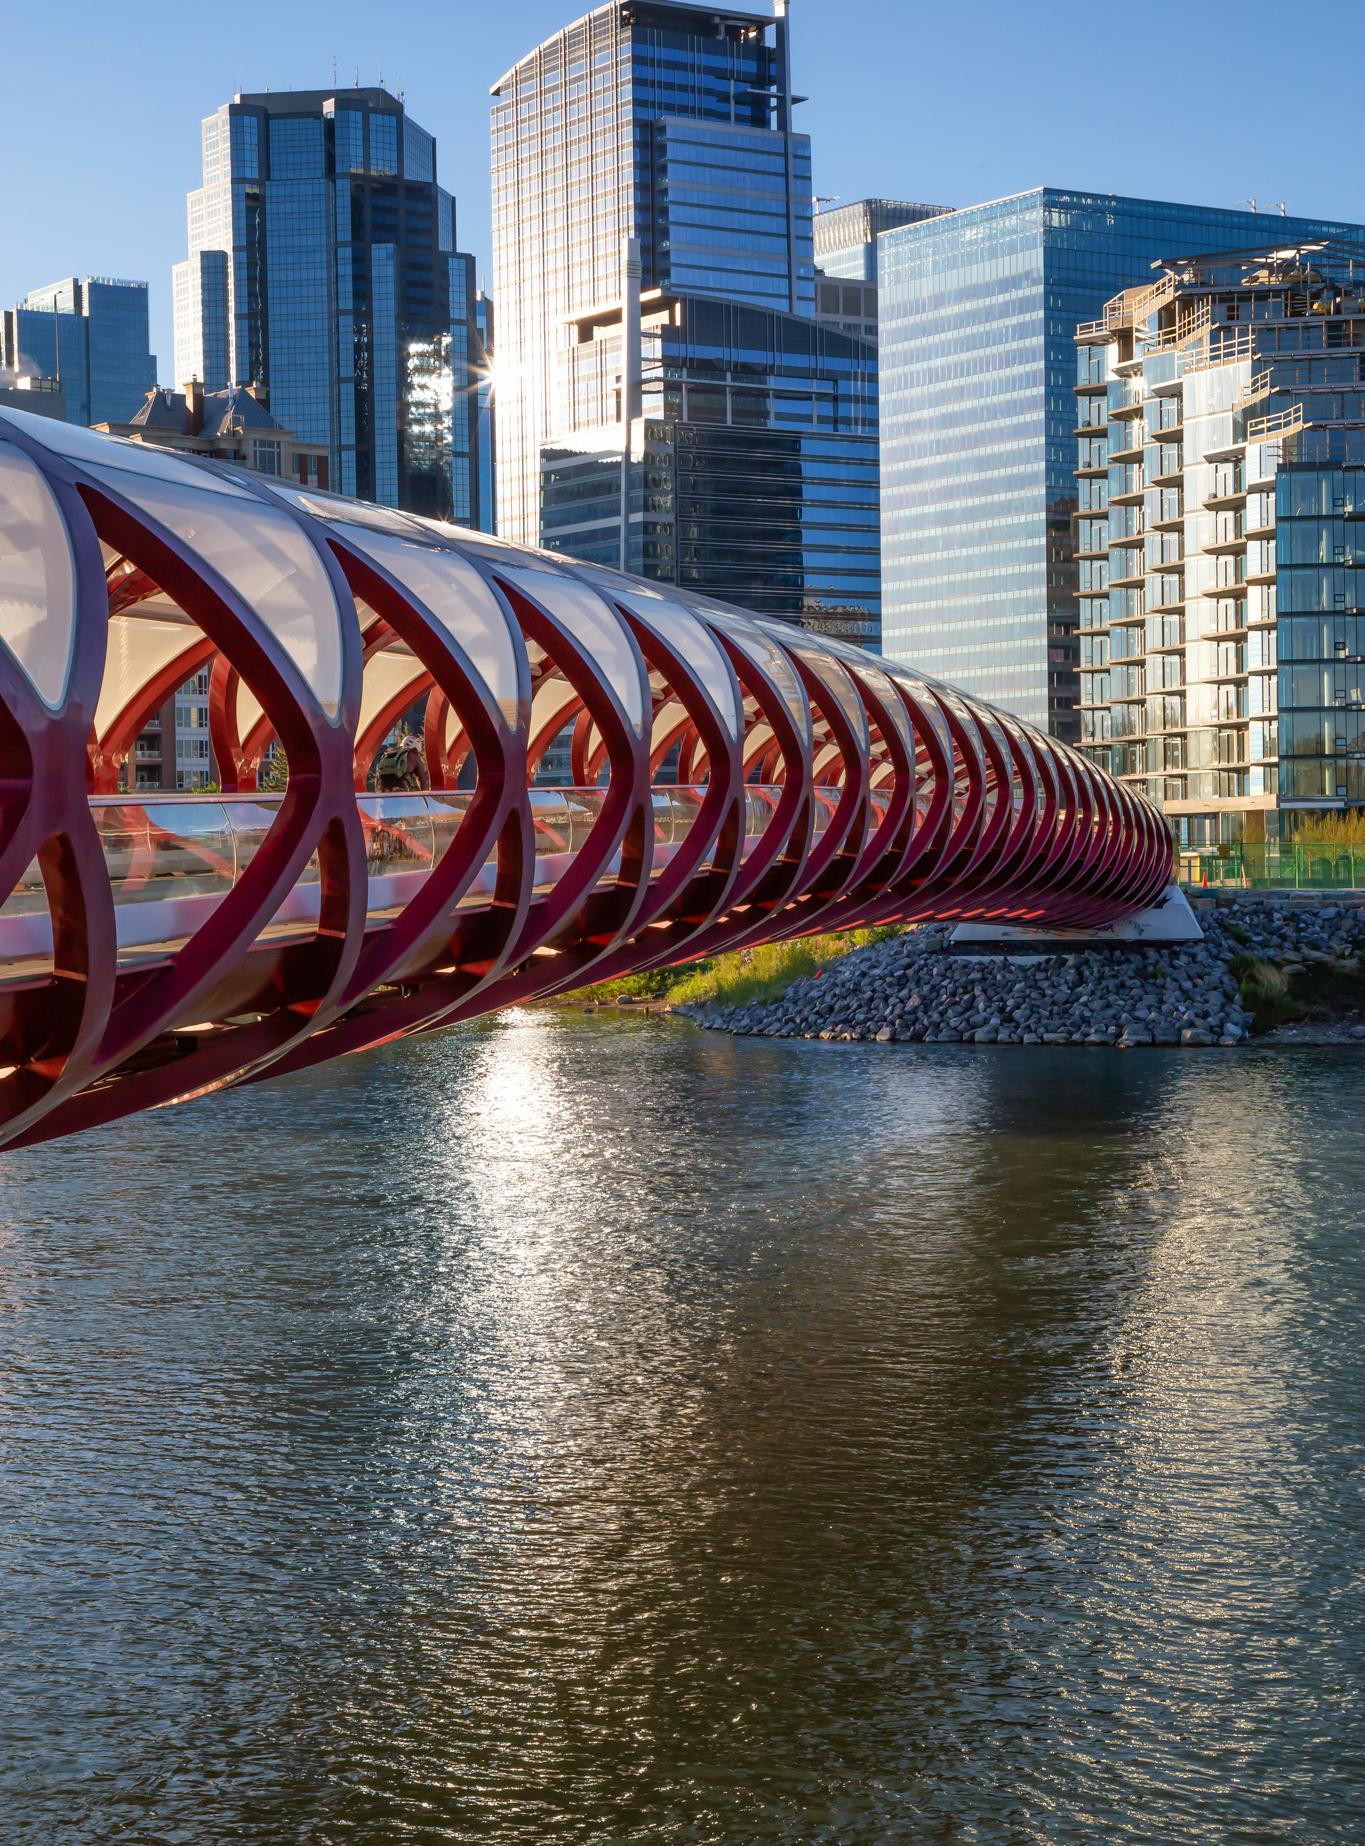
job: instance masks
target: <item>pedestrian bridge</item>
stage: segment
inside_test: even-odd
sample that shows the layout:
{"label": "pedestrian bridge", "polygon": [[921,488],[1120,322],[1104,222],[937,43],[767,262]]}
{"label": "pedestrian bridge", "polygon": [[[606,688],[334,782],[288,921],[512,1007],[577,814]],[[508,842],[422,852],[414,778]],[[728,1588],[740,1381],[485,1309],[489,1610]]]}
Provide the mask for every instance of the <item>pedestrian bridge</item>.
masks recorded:
{"label": "pedestrian bridge", "polygon": [[[17,1146],[628,972],[817,930],[928,918],[1083,927],[1111,923],[1153,902],[1167,883],[1172,849],[1159,814],[1057,741],[894,662],[676,590],[436,523],[6,410],[0,424],[0,1141]],[[183,794],[137,787],[138,741],[179,685],[207,676],[209,732],[222,790]],[[397,722],[417,713],[430,788],[370,793],[373,763]]]}

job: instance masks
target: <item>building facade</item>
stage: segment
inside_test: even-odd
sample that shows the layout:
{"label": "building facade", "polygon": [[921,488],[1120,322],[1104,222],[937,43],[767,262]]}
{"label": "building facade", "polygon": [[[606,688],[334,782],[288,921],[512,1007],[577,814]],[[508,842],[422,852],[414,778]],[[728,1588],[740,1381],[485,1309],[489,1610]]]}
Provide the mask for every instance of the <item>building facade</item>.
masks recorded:
{"label": "building facade", "polygon": [[248,384],[302,443],[326,445],[331,483],[340,492],[467,524],[479,520],[473,264],[456,246],[455,200],[437,183],[435,141],[407,112],[401,100],[381,88],[241,94],[202,123],[203,182],[188,198],[188,257],[173,274],[176,377],[199,379],[209,391]]}
{"label": "building facade", "polygon": [[543,539],[548,547],[676,585],[862,644],[876,644],[880,612],[876,353],[872,346],[805,317],[747,304],[653,289],[642,300],[640,416],[633,420],[626,547],[621,552],[621,425],[617,419],[622,337],[620,309],[584,318],[571,349],[570,391],[582,425],[569,439],[542,447]]}
{"label": "building facade", "polygon": [[1303,813],[1365,806],[1365,242],[1285,240],[1258,250],[1197,257],[1167,264],[1156,280],[1118,295],[1077,331],[1076,376],[1081,732],[1085,752],[1165,808],[1183,845],[1194,848],[1279,839]]}
{"label": "building facade", "polygon": [[641,287],[722,298],[800,316],[815,312],[810,142],[793,131],[786,2],[779,0],[777,16],[654,0],[612,0],[539,45],[492,86],[493,292],[498,314],[497,377],[499,531],[515,541],[535,543],[540,539],[541,447],[562,442],[584,424],[570,398],[569,342],[584,316],[622,302],[626,240],[638,240]]}
{"label": "building facade", "polygon": [[876,270],[876,238],[885,231],[944,214],[950,208],[886,199],[869,199],[816,211],[813,227],[816,274],[816,317],[839,330],[875,342],[878,337]]}
{"label": "building facade", "polygon": [[26,375],[9,373],[0,378],[0,407],[22,411],[63,421],[68,421],[66,400],[55,380],[39,379]]}
{"label": "building facade", "polygon": [[480,288],[475,295],[475,342],[474,351],[477,461],[478,469],[477,522],[478,528],[493,534],[497,529],[497,459],[494,355],[495,339],[495,313],[493,299]]}
{"label": "building facade", "polygon": [[[1079,737],[1076,572],[1070,537],[1075,503],[1073,405],[1075,325],[1100,315],[1109,296],[1147,276],[1152,263],[1182,251],[1247,248],[1266,234],[1270,220],[1252,214],[1049,188],[1039,189],[889,231],[878,239],[882,463],[883,649],[1072,741]],[[1354,227],[1297,218],[1276,219],[1273,235],[1290,240],[1354,233]]]}
{"label": "building facade", "polygon": [[157,362],[150,351],[147,283],[102,277],[70,278],[29,293],[21,304],[0,314],[0,367],[19,375],[52,382],[66,399],[66,421],[86,425],[131,417],[156,383]]}
{"label": "building facade", "polygon": [[876,239],[885,232],[947,214],[951,207],[880,198],[871,198],[843,204],[835,204],[816,212],[812,228],[816,268],[825,277],[877,282]]}
{"label": "building facade", "polygon": [[150,393],[140,410],[126,422],[97,424],[102,433],[238,465],[324,491],[329,488],[328,451],[323,443],[304,443],[272,417],[251,386],[206,392],[196,379],[177,392],[159,388]]}

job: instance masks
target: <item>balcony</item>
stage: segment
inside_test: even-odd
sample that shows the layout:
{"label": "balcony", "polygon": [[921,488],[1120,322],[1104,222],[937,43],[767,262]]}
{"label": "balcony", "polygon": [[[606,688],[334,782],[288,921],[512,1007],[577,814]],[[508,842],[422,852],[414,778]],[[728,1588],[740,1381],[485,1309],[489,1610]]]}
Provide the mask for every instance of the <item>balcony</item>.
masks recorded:
{"label": "balcony", "polygon": [[1233,409],[1238,410],[1264,399],[1273,390],[1271,369],[1267,368],[1253,376],[1234,402]]}
{"label": "balcony", "polygon": [[1202,503],[1204,509],[1212,511],[1234,510],[1245,503],[1247,496],[1247,489],[1243,486],[1236,489],[1216,493],[1205,497]]}
{"label": "balcony", "polygon": [[1248,443],[1259,443],[1264,441],[1297,432],[1307,426],[1303,402],[1298,402],[1286,410],[1250,419],[1246,427],[1246,439]]}
{"label": "balcony", "polygon": [[1210,321],[1206,318],[1205,324],[1209,335],[1207,343],[1200,354],[1188,356],[1184,368],[1185,375],[1230,363],[1248,360],[1255,356],[1253,328],[1242,328],[1234,333],[1222,333],[1220,337],[1214,337]]}

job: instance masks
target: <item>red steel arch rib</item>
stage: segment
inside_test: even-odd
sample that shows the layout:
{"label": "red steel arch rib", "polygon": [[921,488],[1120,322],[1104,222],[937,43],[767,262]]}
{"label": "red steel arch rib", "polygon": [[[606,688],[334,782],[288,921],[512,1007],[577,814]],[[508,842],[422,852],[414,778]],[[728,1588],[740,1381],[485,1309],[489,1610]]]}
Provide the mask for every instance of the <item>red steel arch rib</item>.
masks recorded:
{"label": "red steel arch rib", "polygon": [[[1079,927],[1108,924],[1158,899],[1170,874],[1171,842],[1159,813],[1056,740],[898,664],[711,601],[420,519],[6,411],[0,422],[0,1145],[22,1145],[623,973],[819,929],[946,917]],[[140,727],[174,687],[205,668],[224,794],[119,792]],[[409,711],[424,735],[430,790],[367,794],[365,772],[392,722]],[[283,795],[258,790],[255,770],[270,741],[284,747],[289,777]],[[570,784],[544,787],[535,772],[568,743]]]}

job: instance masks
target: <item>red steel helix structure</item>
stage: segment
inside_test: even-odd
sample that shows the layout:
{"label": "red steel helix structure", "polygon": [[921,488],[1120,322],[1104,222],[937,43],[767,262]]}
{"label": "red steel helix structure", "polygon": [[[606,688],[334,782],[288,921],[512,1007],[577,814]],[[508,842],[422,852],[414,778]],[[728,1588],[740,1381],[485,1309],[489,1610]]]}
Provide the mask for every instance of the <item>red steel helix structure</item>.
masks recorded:
{"label": "red steel helix structure", "polygon": [[[598,981],[777,939],[862,925],[954,918],[1074,929],[1108,924],[1156,901],[1170,877],[1171,841],[1159,813],[1063,744],[898,663],[682,591],[416,517],[20,413],[0,414],[0,1142],[17,1147]],[[207,686],[207,731],[221,786],[201,792],[139,787],[146,732],[168,699],[191,679]],[[427,786],[375,792],[375,761],[401,721],[420,727]]]}

